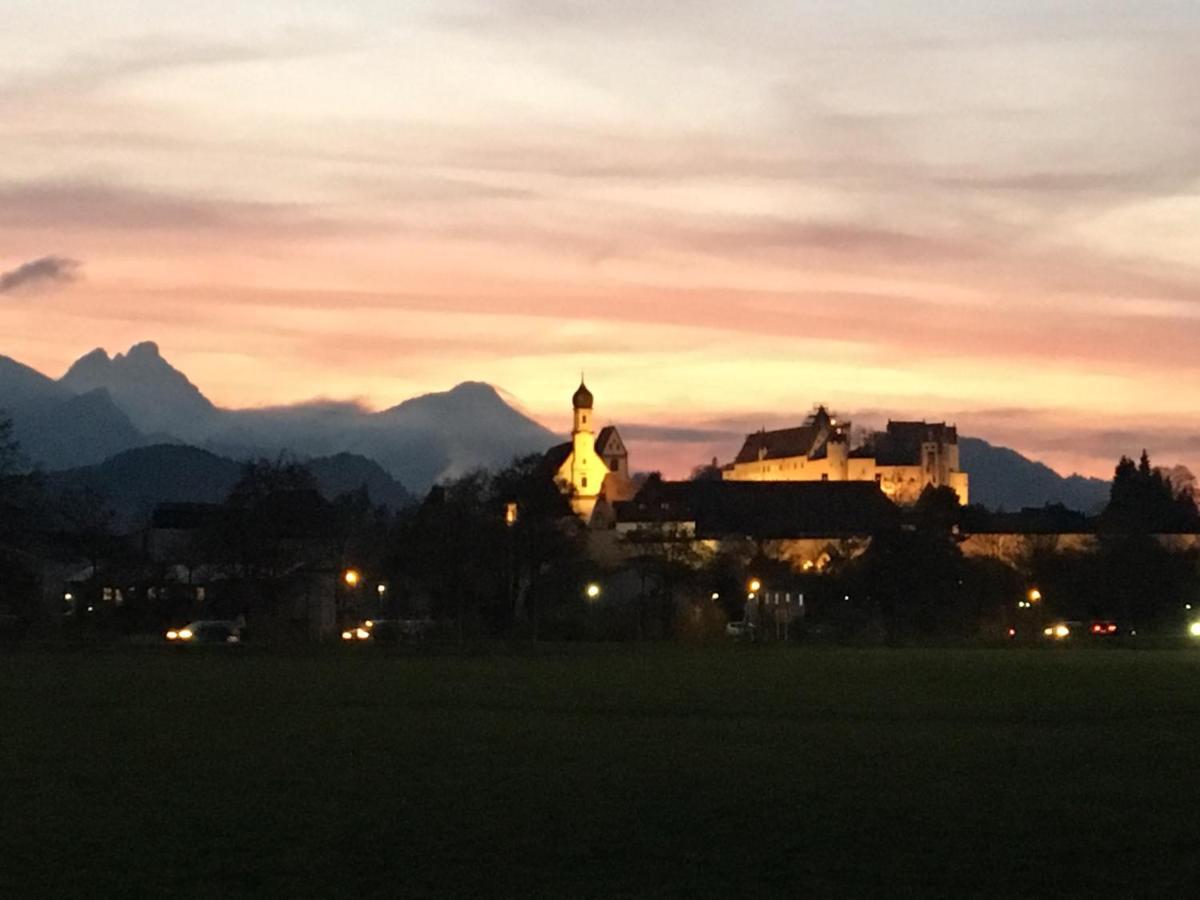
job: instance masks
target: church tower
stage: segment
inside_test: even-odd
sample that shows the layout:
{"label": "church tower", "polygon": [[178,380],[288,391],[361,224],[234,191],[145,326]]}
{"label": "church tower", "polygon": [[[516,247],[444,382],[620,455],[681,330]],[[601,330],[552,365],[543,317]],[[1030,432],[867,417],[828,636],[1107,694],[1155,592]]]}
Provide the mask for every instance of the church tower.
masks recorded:
{"label": "church tower", "polygon": [[582,497],[593,496],[599,493],[606,469],[601,468],[595,447],[595,436],[593,428],[593,415],[594,397],[582,379],[580,385],[572,397],[573,411],[571,483],[577,495]]}
{"label": "church tower", "polygon": [[592,418],[594,399],[592,394],[581,377],[581,384],[572,397],[574,412],[574,422],[572,434],[577,435],[584,433],[593,433]]}
{"label": "church tower", "polygon": [[547,452],[547,459],[552,467],[555,482],[564,493],[569,495],[572,508],[578,516],[595,527],[598,504],[604,513],[598,520],[609,523],[601,527],[612,527],[612,503],[633,498],[634,488],[628,474],[628,452],[615,426],[609,425],[596,432],[594,418],[594,397],[581,376],[580,385],[572,396],[573,422],[570,441],[556,446]]}

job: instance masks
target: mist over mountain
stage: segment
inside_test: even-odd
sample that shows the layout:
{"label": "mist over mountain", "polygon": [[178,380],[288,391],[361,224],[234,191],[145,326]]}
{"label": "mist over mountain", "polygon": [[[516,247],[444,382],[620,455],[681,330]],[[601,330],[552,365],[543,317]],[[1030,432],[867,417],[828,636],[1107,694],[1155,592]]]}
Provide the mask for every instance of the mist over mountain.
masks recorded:
{"label": "mist over mountain", "polygon": [[[186,376],[167,362],[154,342],[144,342],[112,357],[100,349],[84,355],[57,381],[6,357],[0,357],[0,408],[12,414],[24,452],[47,470],[93,466],[122,452],[151,445],[166,481],[171,480],[172,458],[187,488],[211,497],[203,472],[223,486],[229,481],[229,463],[287,452],[304,459],[343,458],[317,477],[348,490],[364,478],[378,503],[397,497],[382,476],[418,494],[440,480],[480,467],[499,468],[521,454],[543,452],[561,439],[511,406],[491,384],[467,381],[447,391],[422,395],[376,413],[352,403],[322,401],[261,409],[230,410],[214,406]],[[1083,512],[1095,512],[1108,498],[1108,481],[1074,475],[1067,478],[1012,450],[975,438],[960,438],[961,462],[971,479],[971,500],[991,508],[1012,510],[1055,502]],[[162,444],[188,444],[207,452],[209,457],[167,454]],[[162,485],[146,495],[165,496],[167,484]],[[197,466],[197,472],[182,473],[187,466]]]}
{"label": "mist over mountain", "polygon": [[152,444],[186,443],[233,460],[290,453],[307,459],[350,454],[376,461],[388,476],[419,493],[439,480],[479,467],[504,467],[516,456],[543,451],[558,441],[558,437],[508,404],[491,385],[468,381],[447,391],[420,396],[380,412],[370,412],[352,403],[318,402],[262,409],[230,410],[214,406],[184,374],[165,361],[155,343],[145,341],[111,357],[102,349],[95,350],[78,359],[57,382],[15,361],[0,356],[0,407],[12,415],[23,449],[31,459],[49,470],[92,465],[123,451]]}

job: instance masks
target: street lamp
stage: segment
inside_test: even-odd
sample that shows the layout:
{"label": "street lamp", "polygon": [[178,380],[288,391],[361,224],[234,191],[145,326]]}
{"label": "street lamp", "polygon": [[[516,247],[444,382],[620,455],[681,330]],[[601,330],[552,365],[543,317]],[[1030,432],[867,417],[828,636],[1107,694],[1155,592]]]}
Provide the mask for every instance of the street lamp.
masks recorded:
{"label": "street lamp", "polygon": [[752,578],[749,582],[748,587],[750,592],[756,593],[760,590],[762,586],[761,581],[757,578]]}
{"label": "street lamp", "polygon": [[355,569],[351,568],[346,570],[343,575],[343,582],[349,587],[354,588],[358,586],[361,580],[361,574]]}
{"label": "street lamp", "polygon": [[1036,588],[1031,588],[1028,592],[1027,596],[1030,603],[1036,603],[1042,599],[1042,593]]}
{"label": "street lamp", "polygon": [[601,594],[601,588],[599,584],[591,581],[585,588],[585,594],[588,599],[593,601],[599,598]]}

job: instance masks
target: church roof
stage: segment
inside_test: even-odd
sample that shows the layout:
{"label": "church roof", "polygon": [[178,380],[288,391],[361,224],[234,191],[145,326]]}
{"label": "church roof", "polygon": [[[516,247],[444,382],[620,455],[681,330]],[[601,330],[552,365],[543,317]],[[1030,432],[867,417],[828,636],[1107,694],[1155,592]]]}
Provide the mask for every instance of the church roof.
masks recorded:
{"label": "church roof", "polygon": [[574,409],[592,409],[594,404],[594,397],[581,378],[581,384],[572,397],[572,401]]}
{"label": "church roof", "polygon": [[572,442],[567,442],[551,447],[546,453],[543,459],[543,464],[548,472],[552,475],[558,471],[566,461],[573,451],[573,446]]}
{"label": "church roof", "polygon": [[597,437],[595,443],[595,449],[598,454],[603,454],[612,438],[618,435],[617,428],[611,425],[602,428]]}

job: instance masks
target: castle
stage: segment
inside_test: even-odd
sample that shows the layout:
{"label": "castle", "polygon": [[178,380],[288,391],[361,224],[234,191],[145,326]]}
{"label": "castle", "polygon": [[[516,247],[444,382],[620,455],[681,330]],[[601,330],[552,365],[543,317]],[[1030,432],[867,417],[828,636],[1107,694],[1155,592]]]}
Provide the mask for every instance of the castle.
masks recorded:
{"label": "castle", "polygon": [[[874,482],[885,497],[901,505],[914,504],[927,487],[950,487],[963,505],[969,503],[969,478],[960,467],[957,428],[943,422],[889,421],[884,431],[871,433],[855,447],[850,446],[851,422],[839,420],[821,404],[799,427],[750,433],[733,461],[719,469],[722,482]],[[573,418],[571,440],[548,450],[544,464],[569,500],[575,513],[595,526],[609,519],[597,511],[634,498],[638,486],[630,477],[628,451],[615,425],[595,431],[594,396],[582,379],[572,398]]]}
{"label": "castle", "polygon": [[821,405],[798,427],[749,434],[733,462],[722,468],[722,478],[733,481],[875,481],[886,496],[900,504],[913,504],[926,487],[951,487],[965,506],[969,498],[969,477],[960,467],[957,427],[921,421],[889,421],[885,431],[873,433],[857,447],[850,447],[850,423],[833,416]]}

